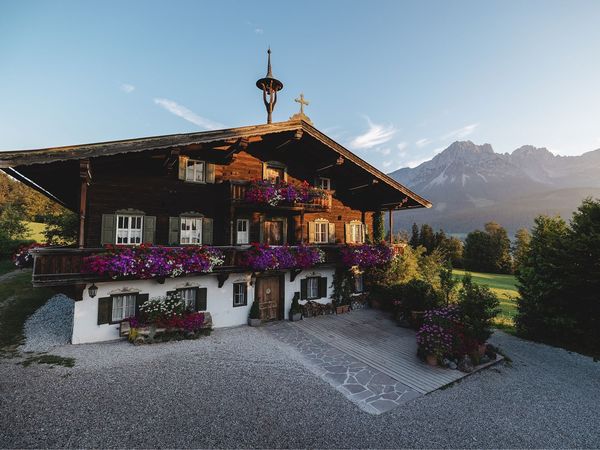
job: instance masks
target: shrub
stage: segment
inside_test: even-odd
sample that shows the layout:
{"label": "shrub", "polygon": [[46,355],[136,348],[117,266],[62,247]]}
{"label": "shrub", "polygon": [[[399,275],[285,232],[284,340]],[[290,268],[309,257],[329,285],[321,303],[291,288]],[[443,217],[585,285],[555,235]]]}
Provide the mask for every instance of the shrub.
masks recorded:
{"label": "shrub", "polygon": [[331,286],[333,290],[331,297],[335,306],[338,306],[350,304],[350,299],[354,291],[353,284],[353,274],[351,271],[338,268],[334,273],[332,284]]}
{"label": "shrub", "polygon": [[414,279],[400,286],[400,299],[402,303],[402,307],[406,312],[413,311],[424,311],[433,309],[441,305],[441,299],[439,295],[436,291],[433,285],[423,280]]}
{"label": "shrub", "polygon": [[34,258],[29,252],[32,248],[45,246],[45,244],[39,244],[34,241],[30,242],[20,246],[13,254],[12,259],[15,265],[16,266],[21,269],[33,267],[33,262]]}
{"label": "shrub", "polygon": [[290,315],[301,313],[301,307],[299,303],[299,298],[300,296],[298,292],[296,292],[293,297],[292,300],[290,310]]}
{"label": "shrub", "polygon": [[465,335],[481,344],[485,343],[492,333],[492,321],[499,313],[499,301],[495,294],[486,286],[483,286],[473,283],[470,274],[466,274],[462,281],[462,287],[459,291],[458,298],[458,303],[460,312],[461,320],[464,326],[464,331]]}
{"label": "shrub", "polygon": [[249,318],[252,319],[260,319],[260,311],[258,301],[254,300],[252,304],[249,313]]}

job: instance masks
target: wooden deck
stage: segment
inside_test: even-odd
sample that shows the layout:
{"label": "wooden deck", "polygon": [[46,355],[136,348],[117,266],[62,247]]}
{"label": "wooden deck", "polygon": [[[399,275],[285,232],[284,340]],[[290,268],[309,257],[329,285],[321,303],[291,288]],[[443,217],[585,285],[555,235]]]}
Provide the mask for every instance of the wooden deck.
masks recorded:
{"label": "wooden deck", "polygon": [[348,354],[362,362],[423,394],[436,390],[467,375],[457,370],[434,367],[429,366],[416,357],[417,348],[414,331],[399,327],[382,312],[375,310],[361,310],[341,315],[328,315],[305,319],[294,324],[306,332],[328,344]]}

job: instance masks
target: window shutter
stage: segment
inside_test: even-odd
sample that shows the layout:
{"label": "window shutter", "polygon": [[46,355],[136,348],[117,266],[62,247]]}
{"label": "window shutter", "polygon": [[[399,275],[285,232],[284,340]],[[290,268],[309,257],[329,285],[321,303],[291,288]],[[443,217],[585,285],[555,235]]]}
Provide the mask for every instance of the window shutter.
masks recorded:
{"label": "window shutter", "polygon": [[345,241],[346,243],[350,243],[352,240],[351,230],[351,226],[349,223],[345,223],[344,225],[345,233]]}
{"label": "window shutter", "polygon": [[336,243],[335,228],[335,223],[328,223],[328,242],[331,243]]}
{"label": "window shutter", "polygon": [[207,288],[196,288],[196,311],[206,311],[207,309]]}
{"label": "window shutter", "polygon": [[259,222],[259,241],[260,243],[264,243],[265,237],[265,228],[264,217],[261,216]]}
{"label": "window shutter", "polygon": [[98,318],[97,323],[98,325],[110,323],[112,318],[112,297],[98,298]]}
{"label": "window shutter", "polygon": [[244,300],[244,304],[247,305],[248,301],[247,284],[245,283],[243,283]]}
{"label": "window shutter", "polygon": [[143,243],[155,243],[156,220],[156,216],[144,216],[143,221]]}
{"label": "window shutter", "polygon": [[180,245],[180,217],[169,217],[169,242],[168,240],[169,245]]}
{"label": "window shutter", "polygon": [[138,294],[136,298],[135,313],[136,317],[139,317],[140,311],[140,306],[144,303],[149,300],[149,294]]}
{"label": "window shutter", "polygon": [[366,230],[366,226],[365,224],[361,224],[361,243],[365,243]]}
{"label": "window shutter", "polygon": [[213,218],[202,218],[202,245],[213,245]]}
{"label": "window shutter", "polygon": [[315,243],[316,238],[315,235],[315,222],[311,221],[309,221],[308,224],[308,237],[309,243]]}
{"label": "window shutter", "polygon": [[300,290],[301,294],[300,296],[302,300],[306,300],[307,298],[307,285],[308,281],[305,277],[305,279],[301,279],[301,288]]}
{"label": "window shutter", "polygon": [[215,165],[211,163],[206,163],[206,179],[205,177],[206,183],[215,183]]}
{"label": "window shutter", "polygon": [[186,169],[187,167],[187,162],[189,158],[184,156],[179,156],[178,179],[185,180]]}
{"label": "window shutter", "polygon": [[327,277],[320,277],[319,280],[319,298],[327,298]]}
{"label": "window shutter", "polygon": [[287,218],[284,218],[282,225],[282,241],[284,245],[287,245],[288,241],[287,234],[288,236],[288,225]]}
{"label": "window shutter", "polygon": [[102,245],[109,244],[114,244],[116,241],[116,216],[113,214],[103,214],[102,217],[101,242]]}

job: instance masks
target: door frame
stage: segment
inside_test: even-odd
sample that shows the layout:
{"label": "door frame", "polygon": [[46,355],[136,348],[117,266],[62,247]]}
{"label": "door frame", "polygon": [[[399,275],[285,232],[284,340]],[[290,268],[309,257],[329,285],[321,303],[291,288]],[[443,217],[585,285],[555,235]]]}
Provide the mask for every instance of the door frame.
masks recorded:
{"label": "door frame", "polygon": [[259,280],[266,278],[277,278],[279,281],[279,312],[277,320],[284,320],[285,316],[285,272],[275,272],[267,274],[265,273],[256,276],[254,294],[254,301],[259,302]]}

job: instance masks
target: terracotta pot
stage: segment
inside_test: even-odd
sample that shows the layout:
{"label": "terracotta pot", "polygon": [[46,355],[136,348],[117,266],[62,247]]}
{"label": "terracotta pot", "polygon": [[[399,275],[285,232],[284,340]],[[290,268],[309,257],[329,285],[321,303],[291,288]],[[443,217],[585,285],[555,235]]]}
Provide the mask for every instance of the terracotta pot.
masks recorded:
{"label": "terracotta pot", "polygon": [[336,313],[339,314],[347,313],[349,310],[349,306],[347,305],[336,306]]}
{"label": "terracotta pot", "polygon": [[478,348],[478,352],[480,357],[482,357],[485,355],[487,348],[487,344],[483,343],[485,344],[480,344]]}
{"label": "terracotta pot", "polygon": [[427,355],[426,357],[426,361],[428,365],[432,366],[436,366],[438,365],[438,361],[436,356],[434,355]]}

